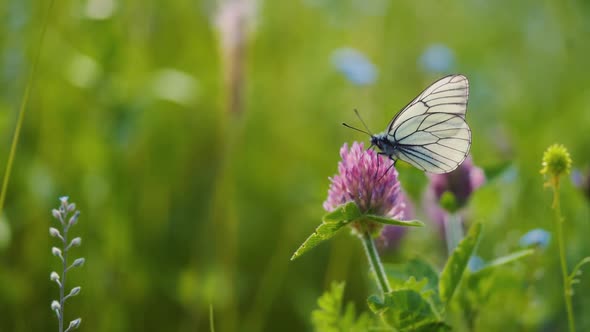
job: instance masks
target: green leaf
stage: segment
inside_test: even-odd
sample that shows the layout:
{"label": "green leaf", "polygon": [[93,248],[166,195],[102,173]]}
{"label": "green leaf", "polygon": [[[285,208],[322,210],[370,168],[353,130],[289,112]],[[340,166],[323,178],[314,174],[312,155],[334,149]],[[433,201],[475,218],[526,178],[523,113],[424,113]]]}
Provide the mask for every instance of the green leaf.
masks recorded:
{"label": "green leaf", "polygon": [[[480,269],[474,272],[469,271],[463,276],[462,285],[455,296],[459,303],[466,321],[468,322],[468,326],[475,326],[478,317],[482,306],[486,304],[492,296],[501,297],[507,295],[500,292],[507,290],[503,284],[506,282],[496,280],[500,274],[495,272],[502,267],[508,264],[527,257],[535,252],[532,248],[515,252],[505,256],[500,257],[486,264]],[[478,330],[476,327],[472,330]]]}
{"label": "green leaf", "polygon": [[452,297],[462,277],[469,260],[478,242],[481,231],[481,223],[475,223],[471,228],[463,240],[462,240],[449,258],[440,276],[439,285],[439,293],[442,301],[447,304]]}
{"label": "green leaf", "polygon": [[339,229],[348,224],[351,221],[342,221],[335,223],[323,223],[318,226],[313,234],[308,237],[305,241],[296,251],[291,258],[292,261],[320,243],[333,237]]}
{"label": "green leaf", "polygon": [[525,257],[532,255],[536,251],[533,249],[525,249],[512,253],[508,255],[497,258],[490,262],[484,265],[482,268],[472,274],[476,274],[485,272],[489,269],[493,269],[497,267],[511,263],[519,260]]}
{"label": "green leaf", "polygon": [[318,300],[318,306],[320,307],[312,312],[312,322],[316,331],[338,332],[343,331],[365,331],[369,330],[371,322],[370,318],[367,313],[363,313],[357,317],[353,302],[349,303],[343,313],[343,295],[345,286],[345,282],[333,282],[330,290],[325,292]]}
{"label": "green leaf", "polygon": [[395,290],[395,288],[404,284],[406,280],[413,276],[418,280],[426,279],[428,280],[428,284],[427,288],[437,290],[438,288],[438,274],[434,268],[428,263],[415,257],[404,264],[384,264],[385,272],[389,279],[391,285]]}
{"label": "green leaf", "polygon": [[423,227],[424,223],[418,220],[403,221],[384,217],[369,214],[362,217],[365,218],[365,219],[384,224],[401,226],[418,227]]}
{"label": "green leaf", "polygon": [[445,332],[452,331],[452,328],[444,322],[440,321],[429,323],[428,323],[417,328],[410,330],[413,332]]}
{"label": "green leaf", "polygon": [[333,211],[327,214],[323,218],[323,223],[318,226],[313,234],[309,236],[306,240],[296,251],[291,258],[292,261],[320,243],[334,236],[337,231],[348,223],[361,217],[361,214],[355,202],[349,202],[339,206]]}
{"label": "green leaf", "polygon": [[[397,265],[389,264],[384,264],[385,271],[391,286],[393,290],[404,289],[413,289],[420,292],[422,296],[426,298],[439,315],[444,309],[438,293],[438,286],[439,280],[438,273],[432,265],[418,258],[414,258],[406,263]],[[424,286],[420,289],[412,288],[412,279],[419,281],[424,282]]]}
{"label": "green leaf", "polygon": [[579,279],[577,277],[581,276],[582,272],[581,267],[586,264],[590,262],[590,256],[586,257],[579,262],[574,268],[568,278],[569,290],[572,295],[573,295],[573,285],[577,283],[579,283]]}
{"label": "green leaf", "polygon": [[324,223],[338,223],[344,221],[351,221],[357,219],[361,216],[361,212],[355,202],[351,201],[351,202],[346,203],[339,206],[334,210],[325,215],[322,219]]}
{"label": "green leaf", "polygon": [[421,294],[414,290],[408,289],[402,290],[395,290],[384,295],[383,299],[375,295],[369,297],[368,302],[369,306],[375,313],[380,315],[383,320],[392,327],[399,331],[444,331],[443,326],[447,326],[440,321],[429,303]]}

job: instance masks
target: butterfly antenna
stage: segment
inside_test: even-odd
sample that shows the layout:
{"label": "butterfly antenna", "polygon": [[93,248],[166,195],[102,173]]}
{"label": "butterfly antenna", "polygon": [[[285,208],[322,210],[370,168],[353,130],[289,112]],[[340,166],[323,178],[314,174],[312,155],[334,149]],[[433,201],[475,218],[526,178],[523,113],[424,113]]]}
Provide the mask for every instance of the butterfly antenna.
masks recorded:
{"label": "butterfly antenna", "polygon": [[371,132],[368,127],[364,121],[361,117],[357,109],[354,109],[354,111],[356,115],[363,125],[365,129],[369,135],[373,136]]}
{"label": "butterfly antenna", "polygon": [[370,136],[372,136],[369,132],[356,128],[347,124],[343,122],[342,125],[348,128],[364,133]]}

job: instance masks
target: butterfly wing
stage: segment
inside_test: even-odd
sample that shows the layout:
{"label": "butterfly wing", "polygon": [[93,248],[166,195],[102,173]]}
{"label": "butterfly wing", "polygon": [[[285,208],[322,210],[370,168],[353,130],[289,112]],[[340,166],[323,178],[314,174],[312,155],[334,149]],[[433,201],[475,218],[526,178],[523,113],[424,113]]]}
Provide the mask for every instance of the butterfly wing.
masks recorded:
{"label": "butterfly wing", "polygon": [[465,159],[469,151],[471,143],[471,131],[465,120],[469,86],[467,78],[462,75],[451,75],[438,80],[426,89],[393,118],[388,127],[388,137],[396,147],[396,156],[401,159],[424,171],[434,173],[447,173],[457,168]]}

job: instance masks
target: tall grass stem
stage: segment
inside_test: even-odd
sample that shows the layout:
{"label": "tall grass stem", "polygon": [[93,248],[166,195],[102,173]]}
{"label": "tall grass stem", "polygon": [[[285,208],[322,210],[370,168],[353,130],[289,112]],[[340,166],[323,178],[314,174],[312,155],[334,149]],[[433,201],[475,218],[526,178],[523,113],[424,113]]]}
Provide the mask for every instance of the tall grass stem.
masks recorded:
{"label": "tall grass stem", "polygon": [[53,6],[54,0],[50,0],[48,9],[47,10],[41,32],[39,43],[27,81],[22,100],[20,105],[18,117],[12,140],[11,146],[0,193],[0,216],[3,210],[8,184],[10,177],[20,133],[24,119],[25,110],[29,100],[30,92],[32,88],[40,57],[43,43],[51,13],[51,10]]}
{"label": "tall grass stem", "polygon": [[560,262],[562,274],[564,291],[564,297],[568,319],[569,332],[575,332],[575,321],[573,311],[571,286],[569,282],[564,240],[563,231],[563,222],[564,220],[561,214],[560,206],[559,185],[559,181],[555,181],[553,188],[553,203],[554,217],[556,225],[560,259]]}

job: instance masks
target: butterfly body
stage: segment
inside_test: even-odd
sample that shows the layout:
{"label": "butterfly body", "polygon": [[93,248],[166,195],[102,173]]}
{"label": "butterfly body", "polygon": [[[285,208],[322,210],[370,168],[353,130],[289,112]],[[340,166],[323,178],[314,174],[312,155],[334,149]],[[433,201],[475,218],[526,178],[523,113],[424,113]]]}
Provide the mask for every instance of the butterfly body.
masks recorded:
{"label": "butterfly body", "polygon": [[398,149],[397,145],[388,138],[388,132],[382,132],[371,136],[371,145],[378,147],[381,152],[381,154],[386,155],[393,159],[397,159],[397,149]]}
{"label": "butterfly body", "polygon": [[384,132],[371,136],[371,144],[378,147],[384,155],[395,161],[400,159],[426,172],[439,174],[450,172],[455,169],[465,160],[471,145],[471,131],[465,120],[469,90],[468,79],[462,75],[449,75],[435,82],[427,88],[404,108],[392,119]]}

